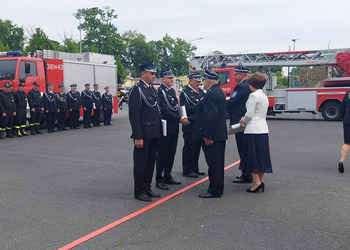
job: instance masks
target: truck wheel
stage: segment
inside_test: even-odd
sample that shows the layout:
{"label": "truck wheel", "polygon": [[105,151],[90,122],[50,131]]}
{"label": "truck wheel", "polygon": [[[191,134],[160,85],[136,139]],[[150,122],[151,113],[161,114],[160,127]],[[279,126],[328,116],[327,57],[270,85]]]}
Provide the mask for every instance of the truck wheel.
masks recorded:
{"label": "truck wheel", "polygon": [[325,120],[331,121],[335,121],[340,120],[341,116],[340,111],[340,104],[339,104],[335,102],[329,102],[324,105],[322,109],[322,115]]}

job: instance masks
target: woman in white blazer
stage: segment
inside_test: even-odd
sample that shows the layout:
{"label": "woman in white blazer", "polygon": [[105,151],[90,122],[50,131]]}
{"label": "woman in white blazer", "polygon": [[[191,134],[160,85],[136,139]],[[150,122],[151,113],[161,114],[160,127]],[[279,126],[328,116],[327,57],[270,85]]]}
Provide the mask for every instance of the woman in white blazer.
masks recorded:
{"label": "woman in white blazer", "polygon": [[252,173],[253,182],[253,186],[245,191],[249,192],[257,192],[260,190],[264,192],[265,185],[263,181],[264,173],[272,173],[272,168],[269,149],[269,145],[268,128],[266,118],[268,107],[268,99],[262,90],[266,82],[266,77],[260,73],[255,73],[247,80],[250,85],[251,93],[246,103],[247,112],[244,117],[241,118],[240,125],[245,126],[244,135],[245,133],[240,169],[246,169]]}

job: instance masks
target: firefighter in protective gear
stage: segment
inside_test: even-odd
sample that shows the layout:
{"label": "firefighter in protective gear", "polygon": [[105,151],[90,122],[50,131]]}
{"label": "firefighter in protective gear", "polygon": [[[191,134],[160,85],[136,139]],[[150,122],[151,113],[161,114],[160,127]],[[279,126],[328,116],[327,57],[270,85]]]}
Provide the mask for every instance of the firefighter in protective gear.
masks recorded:
{"label": "firefighter in protective gear", "polygon": [[39,131],[39,128],[41,116],[42,111],[44,111],[41,93],[38,89],[39,85],[36,81],[33,84],[33,88],[28,93],[28,101],[30,108],[30,123],[31,135],[41,134],[43,133]]}
{"label": "firefighter in protective gear", "polygon": [[28,135],[25,130],[26,124],[26,115],[27,99],[27,95],[24,91],[24,88],[25,84],[23,83],[19,83],[18,88],[18,92],[17,90],[14,94],[13,93],[16,106],[16,115],[14,119],[14,127],[15,135],[18,137],[28,136]]}
{"label": "firefighter in protective gear", "polygon": [[[2,116],[0,128],[0,139],[5,139],[6,136],[7,135],[8,138],[12,138],[16,137],[12,134],[13,119],[16,115],[16,107],[14,98],[11,92],[10,93],[10,89],[12,85],[11,83],[6,83],[8,84],[5,84],[3,92],[0,95],[0,101],[2,108],[2,112],[1,116]],[[5,134],[5,129],[6,131],[6,135]]]}

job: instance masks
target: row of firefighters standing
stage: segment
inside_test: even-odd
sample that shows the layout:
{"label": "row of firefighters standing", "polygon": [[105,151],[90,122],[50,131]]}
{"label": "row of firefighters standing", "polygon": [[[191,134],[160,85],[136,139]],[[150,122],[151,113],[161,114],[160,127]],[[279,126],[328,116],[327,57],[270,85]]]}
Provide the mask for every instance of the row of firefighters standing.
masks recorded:
{"label": "row of firefighters standing", "polygon": [[94,84],[94,91],[90,91],[90,83],[85,84],[85,90],[80,94],[77,90],[77,84],[70,84],[71,91],[65,94],[65,88],[63,84],[59,85],[59,93],[54,92],[52,83],[47,84],[47,91],[42,95],[38,89],[39,85],[37,82],[33,82],[33,87],[28,93],[28,97],[24,90],[25,84],[21,83],[18,86],[18,91],[12,92],[13,87],[12,83],[6,83],[3,90],[0,94],[0,139],[27,136],[26,129],[26,110],[28,101],[30,109],[30,120],[29,120],[31,135],[42,134],[39,129],[42,111],[46,113],[47,129],[49,133],[56,132],[55,127],[57,119],[57,127],[59,131],[65,130],[67,112],[69,112],[70,125],[71,129],[79,129],[80,108],[83,107],[84,113],[84,128],[91,128],[92,109],[94,113],[93,118],[93,126],[100,126],[100,111],[103,110],[104,116],[104,125],[110,125],[111,117],[113,110],[113,98],[109,91],[109,86],[104,87],[106,92],[102,95],[98,90],[98,84]]}

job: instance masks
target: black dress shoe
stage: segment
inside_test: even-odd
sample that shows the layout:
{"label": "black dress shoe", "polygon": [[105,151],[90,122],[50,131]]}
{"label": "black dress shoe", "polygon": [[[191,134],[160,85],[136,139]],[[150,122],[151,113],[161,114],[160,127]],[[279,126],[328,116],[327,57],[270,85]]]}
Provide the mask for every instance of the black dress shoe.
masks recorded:
{"label": "black dress shoe", "polygon": [[156,183],[156,187],[163,190],[169,190],[169,187],[164,183]]}
{"label": "black dress shoe", "polygon": [[205,175],[205,172],[203,172],[197,171],[199,172],[194,172],[195,174],[200,175]]}
{"label": "black dress shoe", "polygon": [[146,193],[148,195],[146,196],[157,198],[161,197],[161,195],[157,193],[155,193],[151,190]]}
{"label": "black dress shoe", "polygon": [[205,193],[203,193],[198,196],[201,198],[220,198],[221,196],[214,195],[207,192]]}
{"label": "black dress shoe", "polygon": [[341,160],[338,164],[338,170],[340,173],[344,173],[344,166],[342,161]]}
{"label": "black dress shoe", "polygon": [[248,192],[253,193],[259,192],[257,191],[261,190],[263,193],[264,191],[265,186],[263,182],[255,189],[253,190],[249,189],[251,188],[245,190]]}
{"label": "black dress shoe", "polygon": [[232,182],[235,183],[252,183],[252,180],[247,180],[240,177],[241,178],[235,179],[233,179]]}
{"label": "black dress shoe", "polygon": [[140,194],[142,195],[138,195],[136,196],[135,194],[135,198],[142,201],[151,202],[152,201],[151,197],[150,197],[145,194]]}
{"label": "black dress shoe", "polygon": [[183,176],[193,178],[198,178],[199,177],[198,174],[192,173],[188,173],[190,174],[183,174]]}
{"label": "black dress shoe", "polygon": [[171,184],[178,185],[182,183],[178,181],[173,178],[169,178],[171,179],[166,179],[165,182],[167,184]]}

